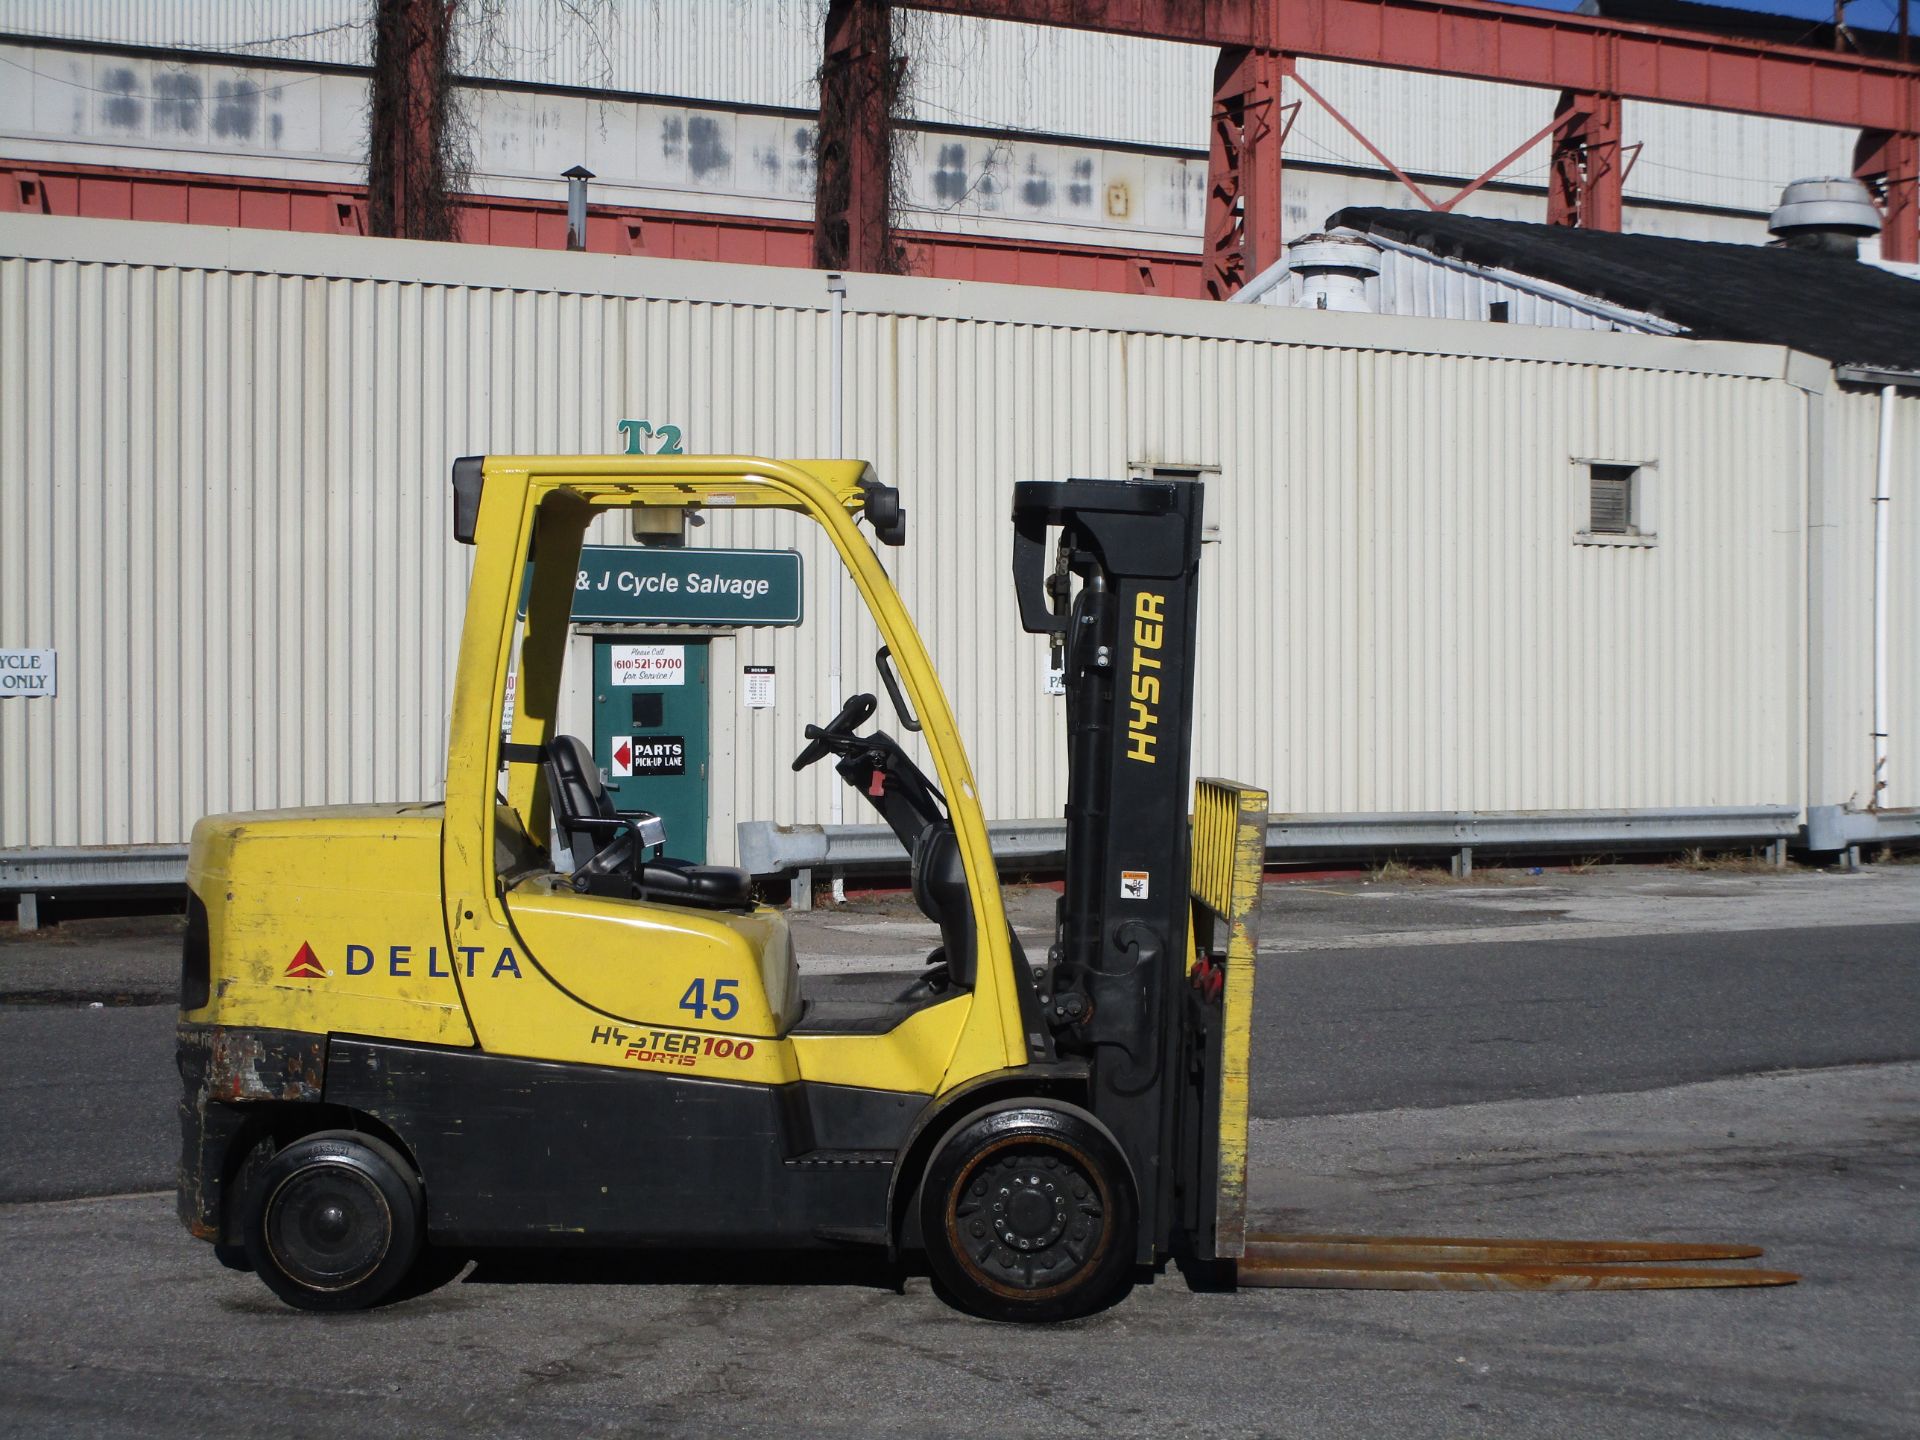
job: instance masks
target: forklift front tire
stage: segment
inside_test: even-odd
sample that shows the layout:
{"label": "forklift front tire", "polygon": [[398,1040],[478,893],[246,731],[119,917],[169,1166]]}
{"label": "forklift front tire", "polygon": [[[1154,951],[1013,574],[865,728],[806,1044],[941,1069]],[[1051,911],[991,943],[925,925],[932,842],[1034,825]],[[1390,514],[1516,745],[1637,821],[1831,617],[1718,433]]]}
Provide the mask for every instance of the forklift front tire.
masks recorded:
{"label": "forklift front tire", "polygon": [[422,1252],[424,1229],[422,1188],[410,1165],[393,1148],[369,1134],[335,1130],[309,1135],[282,1148],[261,1169],[246,1199],[245,1240],[247,1256],[263,1281],[287,1304],[310,1311],[335,1312],[369,1308],[392,1296],[414,1270]]}
{"label": "forklift front tire", "polygon": [[990,1111],[964,1122],[945,1138],[929,1164],[921,1194],[921,1222],[930,1268],[951,1301],[972,1314],[1000,1321],[1043,1323],[1082,1317],[1117,1301],[1130,1287],[1137,1228],[1137,1204],[1126,1160],[1101,1125],[1075,1107],[1037,1103]]}

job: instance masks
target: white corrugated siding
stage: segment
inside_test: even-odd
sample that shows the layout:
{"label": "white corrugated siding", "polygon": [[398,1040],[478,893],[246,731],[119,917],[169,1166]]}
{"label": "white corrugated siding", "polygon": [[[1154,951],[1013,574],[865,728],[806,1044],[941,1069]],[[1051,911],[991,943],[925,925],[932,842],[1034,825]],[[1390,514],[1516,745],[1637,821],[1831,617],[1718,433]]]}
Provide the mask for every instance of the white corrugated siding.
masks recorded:
{"label": "white corrugated siding", "polygon": [[[1429,254],[1375,246],[1378,274],[1364,281],[1368,307],[1379,314],[1487,321],[1496,302],[1508,305],[1508,323],[1578,330],[1624,330],[1640,333],[1670,334],[1677,328],[1648,315],[1561,293],[1548,287],[1523,283],[1523,279]],[[1290,273],[1259,295],[1258,304],[1284,308],[1298,305],[1302,287],[1299,275]]]}
{"label": "white corrugated siding", "polygon": [[[926,123],[1198,151],[1207,146],[1214,51],[1200,47],[901,10],[895,14],[900,40],[912,59],[909,114]],[[824,0],[663,0],[573,5],[544,0],[505,0],[486,29],[467,21],[460,32],[461,64],[466,74],[539,86],[589,87],[735,105],[814,110]],[[1628,197],[1698,208],[1769,212],[1786,182],[1812,175],[1851,173],[1851,131],[1631,101],[1622,112],[1625,140],[1644,144],[1626,185]],[[1300,74],[1404,170],[1465,180],[1479,174],[1552,119],[1556,91],[1310,60],[1300,62]],[[251,0],[225,5],[127,0],[0,0],[0,31],[118,44],[171,47],[330,63],[367,64],[371,53],[366,0]],[[1304,100],[1287,144],[1293,158],[1377,170],[1377,162],[1325,111],[1294,87],[1289,99]],[[1542,141],[1504,172],[1514,182],[1544,187],[1548,152]]]}
{"label": "white corrugated siding", "polygon": [[[1143,463],[1220,465],[1206,502],[1222,538],[1206,550],[1197,767],[1267,782],[1284,812],[1798,803],[1802,793],[1803,399],[1777,376],[1780,352],[1740,347],[855,277],[849,323],[847,445],[904,487],[913,543],[886,556],[944,674],[994,817],[1054,814],[1061,801],[1060,702],[1042,694],[1043,644],[1018,632],[1007,568],[1009,486],[1017,479],[1116,474]],[[206,810],[436,794],[466,557],[447,537],[447,463],[461,452],[609,450],[628,415],[682,424],[692,449],[805,455],[827,449],[828,323],[819,275],[785,271],[11,216],[0,227],[0,260],[0,644],[59,647],[59,698],[0,702],[0,846],[175,841]],[[787,770],[803,722],[826,714],[823,557],[790,518],[736,516],[701,533],[702,543],[799,544],[808,557],[807,627],[742,636],[736,660],[778,666],[779,710],[714,716],[736,732],[730,818],[825,819],[831,775]],[[1574,459],[1656,461],[1652,549],[1581,548],[1585,478]],[[846,689],[871,688],[874,632],[849,604]]]}
{"label": "white corrugated siding", "polygon": [[[1267,779],[1279,810],[1320,812],[1734,804],[1791,800],[1798,790],[1795,691],[1782,681],[1797,629],[1797,430],[1777,386],[1753,380],[1483,359],[1437,359],[1390,353],[1150,342],[1134,381],[1138,421],[1174,453],[1206,447],[1217,436],[1222,477],[1212,509],[1226,535],[1208,576],[1215,619],[1201,650],[1205,689],[1228,702],[1200,709],[1200,763]],[[1647,550],[1575,546],[1572,535],[1585,526],[1586,474],[1573,457],[1655,461],[1659,544]],[[1209,426],[1207,395],[1219,396],[1219,428]]]}
{"label": "white corrugated siding", "polygon": [[[1879,450],[1880,398],[1877,391],[1832,391],[1824,398],[1826,438],[1819,488],[1815,564],[1825,571],[1810,617],[1816,667],[1810,683],[1817,744],[1810,758],[1810,803],[1864,807],[1871,797],[1873,778],[1873,499]],[[1889,490],[1891,496],[1888,634],[1890,723],[1888,789],[1882,803],[1891,808],[1920,807],[1920,396],[1906,395],[1896,401],[1894,463]]]}
{"label": "white corrugated siding", "polygon": [[227,0],[213,5],[197,0],[15,0],[0,0],[0,31],[73,40],[150,47],[197,49],[335,64],[368,64],[371,47],[368,0]]}
{"label": "white corrugated siding", "polygon": [[1892,559],[1888,634],[1890,707],[1893,719],[1889,747],[1890,775],[1884,803],[1891,807],[1920,807],[1920,397],[1909,395],[1896,403],[1894,468],[1891,485],[1890,552]]}

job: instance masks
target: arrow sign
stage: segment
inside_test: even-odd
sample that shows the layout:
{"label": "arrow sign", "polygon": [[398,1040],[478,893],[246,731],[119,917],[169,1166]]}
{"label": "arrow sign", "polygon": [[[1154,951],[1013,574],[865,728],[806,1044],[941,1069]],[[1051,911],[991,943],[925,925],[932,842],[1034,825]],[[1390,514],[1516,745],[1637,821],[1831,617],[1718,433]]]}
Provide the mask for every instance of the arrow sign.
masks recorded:
{"label": "arrow sign", "polygon": [[633,756],[631,740],[625,736],[616,741],[612,753],[612,775],[616,778],[632,777],[633,772]]}

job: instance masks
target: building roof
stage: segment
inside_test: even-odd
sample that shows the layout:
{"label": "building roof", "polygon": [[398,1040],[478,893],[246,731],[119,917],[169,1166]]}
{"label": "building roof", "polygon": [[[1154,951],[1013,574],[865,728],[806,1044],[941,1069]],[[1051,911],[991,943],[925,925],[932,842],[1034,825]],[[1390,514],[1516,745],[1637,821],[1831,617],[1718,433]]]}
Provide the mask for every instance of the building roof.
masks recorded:
{"label": "building roof", "polygon": [[1857,260],[1788,248],[1705,242],[1665,236],[1594,231],[1425,211],[1350,207],[1335,214],[1328,224],[1381,236],[1442,255],[1546,280],[1614,304],[1652,313],[1682,326],[1696,337],[1784,345],[1837,363],[1920,371],[1920,284]]}
{"label": "building roof", "polygon": [[1837,48],[1872,57],[1891,59],[1898,57],[1898,38],[1896,33],[1855,24],[1851,16],[1844,28],[1842,47],[1835,46],[1835,26],[1829,21],[1688,0],[1582,0],[1575,13],[1613,20],[1746,37],[1768,43],[1832,51]]}

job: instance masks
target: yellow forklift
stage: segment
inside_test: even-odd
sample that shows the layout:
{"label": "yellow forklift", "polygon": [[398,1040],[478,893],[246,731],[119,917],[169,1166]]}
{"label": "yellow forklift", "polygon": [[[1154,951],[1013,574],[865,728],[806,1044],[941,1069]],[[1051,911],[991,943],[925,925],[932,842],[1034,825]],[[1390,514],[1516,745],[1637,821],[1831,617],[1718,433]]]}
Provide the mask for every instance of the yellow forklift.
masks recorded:
{"label": "yellow forklift", "polygon": [[[1112,1303],[1146,1267],[1176,1253],[1258,1284],[1542,1283],[1540,1247],[1481,1241],[1372,1242],[1346,1236],[1246,1236],[1246,1119],[1255,911],[1267,798],[1254,788],[1204,780],[1187,796],[1202,488],[1178,480],[1027,482],[1014,487],[1014,577],[1023,627],[1049,637],[1065,675],[1069,748],[1065,887],[1047,954],[1024,955],[1004,910],[976,784],[930,659],[871,543],[904,542],[901,498],[860,463],[715,457],[467,457],[453,465],[453,539],[475,547],[451,716],[444,802],[281,811],[203,819],[192,834],[178,1055],[183,1085],[179,1216],[229,1264],[254,1270],[286,1302],[310,1310],[360,1309],[419,1289],[441,1259],[495,1247],[561,1246],[868,1250],[923,1257],[943,1294],[971,1313],[1012,1321],[1068,1319]],[[914,899],[941,935],[921,976],[877,1001],[809,997],[782,912],[756,903],[744,871],[677,860],[658,817],[616,811],[591,748],[555,727],[581,541],[596,515],[632,510],[641,529],[708,507],[790,510],[825,530],[883,639],[879,668],[898,724],[924,739],[931,776],[874,719],[877,698],[861,693],[805,735],[796,770],[829,758],[906,846]],[[1615,1247],[1598,1261],[1639,1285],[1620,1261],[1726,1258],[1750,1249]],[[1751,1283],[1773,1272],[1698,1270],[1667,1283]],[[1592,1248],[1543,1252],[1579,1289]],[[511,675],[516,681],[511,734],[500,733]]]}

